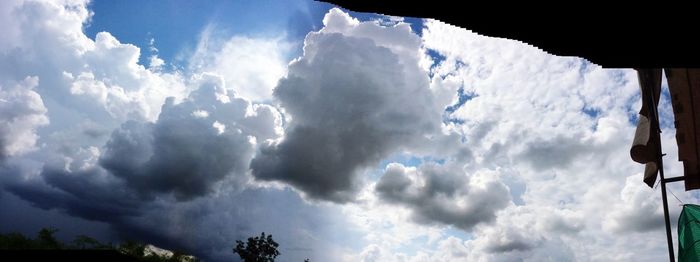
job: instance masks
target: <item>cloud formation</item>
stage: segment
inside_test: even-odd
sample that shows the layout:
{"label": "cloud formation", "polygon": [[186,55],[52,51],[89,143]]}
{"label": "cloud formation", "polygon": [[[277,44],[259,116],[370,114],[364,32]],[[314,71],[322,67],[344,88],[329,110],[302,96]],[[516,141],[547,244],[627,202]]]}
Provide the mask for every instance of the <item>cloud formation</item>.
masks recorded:
{"label": "cloud formation", "polygon": [[202,32],[196,47],[188,62],[189,69],[193,72],[209,72],[225,76],[224,81],[227,88],[236,92],[236,96],[255,102],[267,102],[272,99],[273,89],[279,79],[286,74],[286,54],[291,46],[280,38],[267,39],[263,38],[253,38],[242,36],[235,36],[228,38],[223,38],[217,34],[217,27],[210,23]]}
{"label": "cloud formation", "polygon": [[[324,19],[324,28],[318,32],[313,32],[307,35],[304,46],[304,55],[290,64],[287,76],[281,80],[273,93],[280,105],[291,118],[283,139],[278,143],[264,146],[251,164],[254,176],[261,180],[279,180],[290,184],[311,198],[342,202],[352,201],[358,188],[358,173],[364,168],[376,164],[391,153],[419,142],[439,130],[440,116],[429,88],[427,76],[412,58],[418,58],[417,36],[410,32],[407,25],[393,28],[385,28],[373,23],[360,23],[338,9],[331,9]],[[388,32],[399,37],[390,38],[380,33]],[[413,54],[407,58],[403,54]]]}
{"label": "cloud formation", "polygon": [[[488,38],[428,19],[420,37],[404,22],[361,21],[338,9],[331,9],[323,19],[324,27],[305,38],[304,53],[287,68],[283,59],[287,46],[283,40],[220,35],[216,30],[205,30],[187,67],[178,69],[152,55],[149,67],[138,64],[143,50],[104,31],[90,38],[83,31],[92,14],[86,1],[17,1],[0,1],[0,137],[0,201],[26,201],[25,205],[56,217],[81,217],[126,237],[189,251],[212,261],[231,260],[230,243],[263,231],[272,232],[283,247],[283,258],[298,261],[308,257],[313,261],[560,261],[580,260],[659,261],[665,257],[659,194],[641,184],[641,169],[627,158],[639,101],[636,77],[632,70],[606,70],[580,59],[555,57],[515,41]],[[666,122],[662,139],[670,159],[676,159],[672,122]],[[675,185],[668,187],[682,199],[698,200]],[[659,114],[670,117],[671,106],[663,95]],[[670,160],[666,167],[669,174],[682,173],[682,167]],[[2,212],[3,221],[22,219],[24,215]],[[670,204],[673,217],[680,208]]]}
{"label": "cloud formation", "polygon": [[508,187],[498,180],[498,174],[493,172],[481,171],[471,175],[465,174],[458,169],[428,163],[416,168],[407,167],[396,163],[391,163],[387,167],[383,175],[374,188],[382,200],[406,206],[412,210],[413,219],[420,223],[430,224],[437,223],[455,226],[468,232],[477,224],[494,220],[497,211],[507,206],[511,202]]}
{"label": "cloud formation", "polygon": [[[275,219],[281,217],[294,224],[275,229],[282,239],[303,239],[327,250],[335,249],[328,241],[312,240],[304,230],[319,229],[316,224],[334,225],[335,221],[317,222],[318,216],[327,210],[308,206],[292,192],[258,188],[249,184],[248,165],[258,144],[282,135],[282,117],[275,106],[248,102],[225,85],[225,77],[203,72],[168,71],[162,66],[144,67],[137,62],[142,50],[133,45],[122,43],[108,32],[98,33],[93,40],[84,34],[83,27],[92,14],[86,1],[3,1],[0,5],[4,36],[0,42],[0,147],[4,159],[0,165],[0,183],[3,193],[12,194],[38,208],[45,209],[57,216],[71,216],[104,223],[124,237],[110,240],[137,239],[189,251],[212,260],[231,260],[230,243],[253,234],[261,228],[270,228],[285,224]],[[255,210],[257,203],[275,204],[284,199],[289,200],[285,208]],[[203,236],[200,232],[222,232],[220,237]],[[249,82],[251,91],[259,88],[256,81]],[[255,44],[266,43],[264,39],[252,39]],[[190,241],[195,235],[202,236],[198,241]],[[256,74],[255,69],[239,75]],[[307,220],[315,226],[302,226]]]}
{"label": "cloud formation", "polygon": [[6,86],[0,85],[0,161],[7,157],[25,153],[33,149],[38,138],[35,130],[50,123],[46,114],[47,110],[40,95],[33,90],[38,85],[39,77],[28,77],[23,80],[10,86]]}
{"label": "cloud formation", "polygon": [[230,184],[240,188],[246,183],[248,167],[257,139],[263,141],[274,137],[275,124],[280,122],[272,108],[263,106],[253,107],[245,100],[228,95],[221,78],[211,75],[204,75],[200,81],[200,88],[194,91],[181,103],[175,104],[173,99],[166,100],[156,123],[128,121],[112,133],[110,140],[105,144],[105,151],[100,158],[100,165],[118,177],[123,178],[129,186],[145,194],[155,192],[174,193],[176,198],[185,200],[211,193],[213,185],[229,176],[237,182]]}
{"label": "cloud formation", "polygon": [[[468,260],[507,261],[519,259],[527,261],[587,259],[594,260],[633,260],[640,257],[638,246],[663,246],[663,239],[657,239],[653,234],[662,234],[658,229],[664,225],[659,216],[659,194],[631,184],[641,185],[641,170],[629,159],[627,149],[634,133],[634,118],[639,102],[635,72],[631,70],[606,70],[579,58],[551,56],[535,48],[513,41],[485,37],[429,19],[422,33],[425,47],[445,57],[430,68],[434,85],[460,81],[469,98],[449,114],[449,118],[458,120],[453,129],[461,133],[474,156],[474,161],[465,165],[466,170],[492,169],[500,171],[505,177],[515,204],[498,211],[495,221],[474,226],[470,238],[459,243],[468,255]],[[662,140],[669,154],[674,154],[673,130],[665,131]],[[663,250],[651,248],[643,252],[649,261],[663,258]],[[668,101],[661,99],[661,115],[669,113]],[[675,163],[669,163],[666,170],[679,170]]]}

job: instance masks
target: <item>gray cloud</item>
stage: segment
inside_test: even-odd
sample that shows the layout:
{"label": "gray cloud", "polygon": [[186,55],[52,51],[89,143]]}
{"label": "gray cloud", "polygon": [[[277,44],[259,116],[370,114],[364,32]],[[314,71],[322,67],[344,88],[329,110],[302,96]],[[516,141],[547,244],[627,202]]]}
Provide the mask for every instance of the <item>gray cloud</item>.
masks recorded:
{"label": "gray cloud", "polygon": [[556,136],[550,139],[536,138],[532,141],[525,143],[526,149],[518,155],[519,158],[525,160],[530,163],[532,167],[539,171],[551,168],[565,168],[575,161],[578,156],[588,153],[596,149],[591,145],[587,145],[586,142],[580,139],[563,137],[564,136]]}
{"label": "gray cloud", "polygon": [[279,143],[262,148],[251,164],[254,176],[261,180],[280,180],[292,185],[310,197],[340,202],[351,201],[357,188],[356,174],[360,169],[377,163],[391,152],[422,139],[423,135],[434,132],[440,124],[439,113],[435,111],[427,85],[427,76],[424,82],[410,82],[405,80],[420,72],[407,72],[410,68],[403,67],[398,58],[390,49],[376,45],[371,39],[346,36],[336,33],[311,33],[306,37],[303,57],[290,65],[288,76],[280,81],[274,92],[281,105],[292,117],[285,138]]}
{"label": "gray cloud", "polygon": [[[92,40],[82,33],[92,13],[88,8],[88,1],[48,2],[19,0],[0,2],[0,19],[7,34],[0,42],[0,154],[8,156],[0,166],[0,194],[3,201],[22,202],[27,209],[43,209],[32,213],[7,215],[25,210],[6,206],[9,212],[1,212],[11,223],[2,228],[18,229],[11,219],[25,218],[37,227],[53,225],[57,217],[67,218],[82,233],[91,235],[95,232],[86,227],[84,218],[111,229],[123,237],[115,240],[134,239],[195,254],[207,261],[230,261],[236,259],[230,248],[234,241],[265,231],[273,234],[282,247],[282,260],[300,261],[307,257],[314,261],[331,261],[340,256],[336,235],[352,238],[354,244],[362,240],[348,231],[338,210],[308,205],[293,191],[245,186],[250,159],[257,144],[281,136],[280,115],[275,107],[261,104],[252,104],[225,91],[221,80],[204,75],[198,90],[188,95],[199,72],[183,72],[179,70],[153,70],[138,64],[140,51],[136,46],[121,43],[107,32],[98,33]],[[245,70],[241,75],[275,83],[276,79],[267,79],[265,72]],[[251,90],[259,89],[255,81],[243,81],[252,85],[243,87]],[[252,42],[251,48],[259,47],[261,40]],[[236,66],[246,69],[252,66],[244,63]],[[261,71],[267,71],[269,64],[262,64]],[[40,129],[51,117],[51,125]],[[45,217],[31,217],[36,214],[50,214]],[[23,234],[35,234],[30,228]],[[305,251],[287,251],[287,247]],[[165,102],[167,96],[176,97]]]}
{"label": "gray cloud", "polygon": [[[281,243],[282,259],[299,262],[305,258],[326,261],[336,258],[331,240],[341,234],[349,241],[357,241],[361,236],[344,227],[345,220],[339,211],[305,204],[294,191],[259,188],[248,188],[238,192],[227,190],[213,196],[180,202],[157,197],[145,201],[122,181],[99,167],[71,172],[60,169],[46,168],[36,178],[22,179],[19,169],[7,166],[0,168],[0,181],[3,185],[3,191],[15,195],[41,209],[58,211],[73,216],[95,221],[106,222],[116,235],[118,241],[129,239],[152,243],[165,248],[185,251],[207,261],[229,261],[237,259],[230,249],[235,240],[258,234],[262,231],[273,234],[277,242]],[[40,226],[53,225],[50,221]]]}
{"label": "gray cloud", "polygon": [[510,201],[510,195],[507,187],[495,177],[497,173],[479,174],[477,179],[444,166],[433,164],[425,164],[416,169],[407,168],[400,164],[393,163],[388,166],[384,174],[376,185],[375,190],[381,199],[390,203],[399,204],[411,208],[413,217],[416,222],[427,224],[435,223],[453,225],[465,230],[469,230],[479,223],[492,221],[497,211],[506,207]]}
{"label": "gray cloud", "polygon": [[98,167],[87,168],[73,172],[67,171],[61,168],[45,167],[38,176],[24,179],[22,173],[27,171],[13,165],[8,165],[0,170],[3,177],[2,182],[4,189],[26,200],[43,209],[60,209],[71,215],[95,221],[118,222],[126,217],[141,214],[140,209],[147,204],[139,198],[118,179],[112,176],[107,172]]}
{"label": "gray cloud", "polygon": [[620,217],[619,227],[614,229],[618,232],[648,232],[658,230],[664,227],[663,219],[663,215],[661,214],[649,212],[635,212],[631,211],[626,215]]}
{"label": "gray cloud", "polygon": [[515,251],[526,251],[531,250],[534,246],[530,241],[523,239],[516,240],[510,240],[503,243],[495,244],[486,248],[487,252],[494,253],[501,253]]}
{"label": "gray cloud", "polygon": [[[656,192],[647,189],[643,183],[639,183],[638,177],[634,176],[627,177],[626,183],[620,194],[621,198],[619,202],[619,207],[612,210],[608,215],[604,225],[610,230],[617,233],[640,233],[653,231],[662,229],[664,227],[663,212],[661,206],[660,199]],[[671,209],[671,217],[677,217],[681,211],[677,209],[675,210]],[[672,220],[672,225],[677,222]]]}
{"label": "gray cloud", "polygon": [[2,161],[8,157],[9,155],[9,154],[6,149],[7,142],[5,142],[5,138],[1,136],[0,137],[0,161]]}
{"label": "gray cloud", "polygon": [[145,195],[152,193],[173,193],[177,199],[186,200],[209,193],[216,183],[231,175],[235,185],[241,186],[246,183],[248,165],[253,153],[253,143],[250,139],[258,135],[251,132],[260,127],[273,126],[274,120],[269,107],[255,107],[262,113],[246,116],[246,110],[250,106],[247,101],[227,94],[220,79],[213,76],[206,76],[198,90],[192,92],[186,100],[176,105],[173,98],[166,100],[158,120],[154,123],[127,121],[118,129],[114,131],[100,160],[100,165],[118,177],[123,178],[129,185]]}

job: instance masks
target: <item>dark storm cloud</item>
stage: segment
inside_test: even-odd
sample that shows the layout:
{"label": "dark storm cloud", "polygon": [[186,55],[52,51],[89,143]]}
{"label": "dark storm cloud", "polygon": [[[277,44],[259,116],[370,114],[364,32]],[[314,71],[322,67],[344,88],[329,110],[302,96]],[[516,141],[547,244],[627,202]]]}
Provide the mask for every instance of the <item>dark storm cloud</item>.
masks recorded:
{"label": "dark storm cloud", "polygon": [[[333,261],[329,239],[341,234],[349,241],[356,241],[360,236],[344,227],[346,222],[339,212],[306,204],[292,190],[260,189],[249,188],[240,192],[226,191],[216,195],[184,202],[156,198],[145,201],[122,182],[98,167],[76,172],[47,168],[37,178],[23,179],[16,168],[3,167],[0,172],[5,192],[13,194],[41,209],[61,211],[73,216],[108,223],[121,240],[133,239],[173,250],[180,250],[208,261],[236,261],[231,249],[236,240],[259,234],[261,230],[272,234],[281,245],[286,259],[297,262],[309,257],[324,261]],[[289,248],[304,249],[296,252],[285,252]]]}
{"label": "dark storm cloud", "polygon": [[370,39],[345,36],[337,33],[311,33],[306,37],[303,57],[290,65],[288,76],[280,81],[274,92],[281,105],[292,117],[284,139],[279,144],[272,144],[262,148],[251,164],[253,175],[259,180],[279,180],[290,184],[312,198],[341,202],[351,201],[357,188],[356,173],[363,168],[377,163],[393,151],[422,139],[422,135],[435,131],[439,125],[439,113],[435,111],[426,83],[407,82],[409,72],[399,62],[399,58],[390,49],[378,46]]}
{"label": "dark storm cloud", "polygon": [[41,179],[24,179],[18,178],[5,180],[5,188],[10,192],[30,202],[43,209],[50,209],[57,208],[65,211],[69,214],[91,220],[116,222],[127,216],[133,216],[139,214],[144,202],[134,196],[133,192],[125,187],[116,179],[100,169],[96,168],[73,172],[47,167],[41,173]]}
{"label": "dark storm cloud", "polygon": [[395,163],[389,165],[384,174],[376,185],[375,190],[380,198],[387,202],[402,205],[411,209],[413,218],[416,222],[427,224],[439,223],[455,226],[468,231],[477,224],[483,222],[488,222],[493,220],[497,211],[506,207],[510,201],[508,189],[504,184],[494,178],[495,174],[480,175],[479,182],[472,181],[474,178],[455,170],[433,164],[425,164],[414,170]]}

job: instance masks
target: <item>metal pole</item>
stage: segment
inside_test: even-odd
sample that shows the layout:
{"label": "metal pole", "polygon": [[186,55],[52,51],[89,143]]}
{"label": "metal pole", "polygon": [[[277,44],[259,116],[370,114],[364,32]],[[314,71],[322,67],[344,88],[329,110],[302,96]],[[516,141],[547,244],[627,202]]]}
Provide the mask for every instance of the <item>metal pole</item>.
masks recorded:
{"label": "metal pole", "polygon": [[669,258],[671,262],[675,262],[674,255],[672,235],[671,228],[669,213],[667,199],[666,186],[666,182],[664,179],[663,165],[661,164],[662,158],[660,154],[659,159],[660,167],[659,171],[661,182],[662,201],[663,201],[664,216],[666,228],[667,241],[668,245],[669,253]]}
{"label": "metal pole", "polygon": [[654,80],[650,79],[651,75],[648,70],[642,74],[644,80],[647,84],[640,83],[640,85],[648,87],[643,89],[647,94],[648,99],[650,100],[648,113],[650,114],[651,129],[654,134],[656,141],[658,141],[657,156],[659,166],[658,167],[660,178],[661,189],[663,205],[665,224],[669,254],[669,258],[671,262],[675,262],[672,236],[670,220],[667,200],[666,183],[663,166],[663,155],[661,147],[661,143],[660,134],[661,132],[656,104],[654,100],[654,93],[652,89],[651,90],[653,81]]}

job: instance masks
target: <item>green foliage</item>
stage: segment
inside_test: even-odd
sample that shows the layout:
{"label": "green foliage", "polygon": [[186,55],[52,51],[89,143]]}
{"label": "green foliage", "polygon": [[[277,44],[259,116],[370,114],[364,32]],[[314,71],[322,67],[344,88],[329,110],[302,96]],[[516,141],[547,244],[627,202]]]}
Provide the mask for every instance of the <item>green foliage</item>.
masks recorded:
{"label": "green foliage", "polygon": [[236,245],[233,249],[233,252],[238,254],[243,261],[248,262],[272,262],[280,253],[277,249],[279,244],[273,240],[271,235],[266,236],[263,231],[260,237],[249,237],[246,244],[240,240],[236,240]]}

